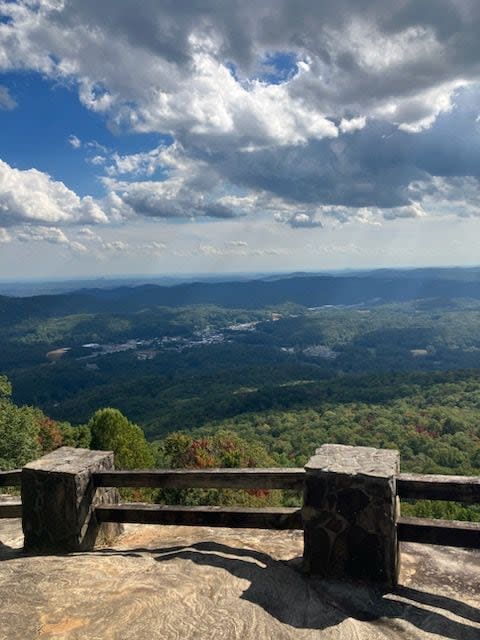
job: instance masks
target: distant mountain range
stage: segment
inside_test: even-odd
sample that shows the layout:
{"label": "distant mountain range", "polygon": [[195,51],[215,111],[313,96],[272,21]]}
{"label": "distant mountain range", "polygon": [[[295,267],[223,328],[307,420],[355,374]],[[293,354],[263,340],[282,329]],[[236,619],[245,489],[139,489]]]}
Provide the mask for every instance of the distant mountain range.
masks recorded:
{"label": "distant mountain range", "polygon": [[60,315],[83,313],[113,313],[130,312],[156,306],[168,306],[175,307],[196,304],[212,304],[230,308],[257,308],[290,302],[309,307],[328,305],[380,304],[420,299],[480,298],[480,269],[418,269],[414,270],[381,270],[372,272],[331,274],[327,275],[295,274],[284,276],[271,276],[250,280],[191,282],[168,286],[153,284],[144,284],[137,286],[119,286],[111,288],[86,288],[67,293],[22,297],[0,296],[0,325],[30,317],[42,318]]}

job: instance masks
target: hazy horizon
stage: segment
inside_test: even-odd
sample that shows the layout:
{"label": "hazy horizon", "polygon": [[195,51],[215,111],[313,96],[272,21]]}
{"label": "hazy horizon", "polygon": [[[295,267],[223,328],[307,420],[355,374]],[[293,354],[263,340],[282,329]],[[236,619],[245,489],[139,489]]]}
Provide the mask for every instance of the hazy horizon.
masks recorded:
{"label": "hazy horizon", "polygon": [[377,266],[356,268],[352,267],[325,269],[318,269],[294,268],[286,270],[279,270],[275,269],[262,271],[255,270],[247,271],[240,270],[232,271],[201,271],[193,272],[185,271],[157,273],[130,273],[98,274],[90,276],[84,276],[80,274],[69,276],[36,277],[10,278],[0,278],[0,283],[5,284],[26,283],[48,283],[53,282],[65,283],[79,281],[99,281],[146,280],[167,280],[204,278],[250,277],[289,276],[300,274],[314,275],[352,273],[371,273],[385,271],[393,271],[400,272],[404,271],[459,270],[480,270],[480,263],[468,265],[450,264],[439,265],[435,264],[420,266],[413,265],[399,266]]}

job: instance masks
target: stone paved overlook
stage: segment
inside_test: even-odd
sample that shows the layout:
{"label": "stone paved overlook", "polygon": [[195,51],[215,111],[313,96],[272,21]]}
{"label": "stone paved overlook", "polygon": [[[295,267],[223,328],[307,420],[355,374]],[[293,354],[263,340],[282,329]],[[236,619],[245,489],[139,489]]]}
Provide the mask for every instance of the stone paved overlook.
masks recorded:
{"label": "stone paved overlook", "polygon": [[20,520],[0,521],[0,599],[1,607],[0,640],[106,640],[255,639],[289,640],[322,638],[360,640],[449,638],[459,640],[477,640],[480,636],[480,552],[402,543],[402,567],[399,586],[387,594],[353,583],[348,584],[305,577],[299,569],[303,545],[302,532],[274,532],[270,531],[129,525],[113,547],[66,555],[28,556],[21,552],[23,542]]}

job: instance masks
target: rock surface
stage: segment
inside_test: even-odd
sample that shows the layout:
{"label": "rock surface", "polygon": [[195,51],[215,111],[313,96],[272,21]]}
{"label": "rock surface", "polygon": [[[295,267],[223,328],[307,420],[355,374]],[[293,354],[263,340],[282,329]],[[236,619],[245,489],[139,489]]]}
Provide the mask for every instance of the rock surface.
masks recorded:
{"label": "rock surface", "polygon": [[448,638],[458,640],[477,640],[480,636],[480,552],[407,544],[402,546],[402,569],[399,587],[386,594],[354,584],[344,584],[307,577],[301,573],[299,562],[303,547],[302,532],[282,532],[164,526],[129,525],[113,548],[101,548],[92,552],[45,556],[24,555],[21,550],[23,539],[19,521],[2,520],[0,526],[0,640],[64,639],[73,640],[143,640],[206,639],[277,640],[330,638],[336,640],[363,640]]}
{"label": "rock surface", "polygon": [[388,479],[399,470],[400,458],[397,450],[379,449],[371,447],[353,446],[334,444],[327,444],[317,449],[305,466],[306,471],[341,474],[354,476],[359,474],[369,476]]}

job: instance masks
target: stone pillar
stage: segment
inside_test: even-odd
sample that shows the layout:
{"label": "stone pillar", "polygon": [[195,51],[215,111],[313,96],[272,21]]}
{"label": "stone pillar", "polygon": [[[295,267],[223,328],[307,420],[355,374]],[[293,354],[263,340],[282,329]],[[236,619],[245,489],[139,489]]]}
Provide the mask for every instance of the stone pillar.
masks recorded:
{"label": "stone pillar", "polygon": [[119,502],[119,495],[116,489],[94,487],[92,476],[93,472],[113,470],[114,466],[113,452],[62,447],[29,464],[22,469],[22,491],[24,546],[25,551],[44,552],[68,552],[90,550],[98,543],[108,543],[122,531],[122,525],[111,523],[99,525],[95,518],[94,507],[99,504]]}
{"label": "stone pillar", "polygon": [[398,577],[399,557],[396,527],[397,512],[396,483],[400,460],[398,451],[339,445],[323,445],[307,463],[304,502],[302,513],[304,524],[304,567],[307,572],[328,578],[351,579],[377,582],[387,586],[395,585]]}

